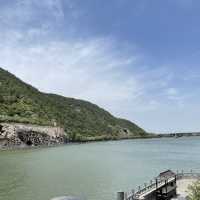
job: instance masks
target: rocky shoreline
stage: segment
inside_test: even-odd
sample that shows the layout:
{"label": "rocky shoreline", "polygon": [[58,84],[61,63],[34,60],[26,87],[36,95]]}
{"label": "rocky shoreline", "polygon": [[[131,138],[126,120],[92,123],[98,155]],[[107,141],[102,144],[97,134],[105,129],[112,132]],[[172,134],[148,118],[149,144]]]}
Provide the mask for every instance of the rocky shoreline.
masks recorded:
{"label": "rocky shoreline", "polygon": [[1,123],[0,126],[0,149],[4,149],[23,148],[37,147],[44,146],[51,146],[60,145],[66,143],[67,138],[64,129],[60,127],[39,126],[26,124],[8,123]]}
{"label": "rocky shoreline", "polygon": [[[112,141],[121,140],[137,139],[141,139],[162,138],[174,137],[177,135],[167,134],[161,135],[153,134],[149,134],[145,136],[132,136],[129,134],[122,134],[118,137],[109,135],[105,135],[93,137],[87,137],[80,140],[72,141],[62,127],[54,126],[43,126],[27,124],[15,123],[0,123],[0,150],[5,150],[28,149],[32,149],[50,147],[54,147],[67,144],[79,144],[84,143]],[[197,134],[184,134],[180,136],[200,136]]]}
{"label": "rocky shoreline", "polygon": [[128,134],[122,134],[118,137],[114,136],[105,135],[93,137],[87,137],[81,140],[71,141],[64,129],[60,127],[41,126],[28,124],[14,123],[0,123],[0,150],[5,150],[28,149],[34,149],[38,148],[53,147],[68,144],[76,144],[96,142],[105,141],[128,140],[126,139],[143,139],[154,138],[154,136],[152,135],[145,136],[143,137],[127,135]]}

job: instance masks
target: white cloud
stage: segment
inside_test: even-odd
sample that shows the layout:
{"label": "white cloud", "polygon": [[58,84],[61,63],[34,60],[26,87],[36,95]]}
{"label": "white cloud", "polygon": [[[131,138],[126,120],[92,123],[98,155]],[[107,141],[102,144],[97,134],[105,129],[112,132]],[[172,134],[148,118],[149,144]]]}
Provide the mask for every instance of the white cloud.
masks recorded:
{"label": "white cloud", "polygon": [[[24,80],[34,85],[43,91],[52,92],[74,97],[86,99],[100,104],[104,106],[109,102],[115,101],[120,102],[129,98],[134,99],[141,93],[141,88],[138,80],[129,74],[125,72],[125,68],[134,65],[136,58],[122,55],[121,58],[117,57],[118,52],[115,52],[113,44],[109,40],[103,39],[93,39],[95,40],[83,41],[50,42],[40,45],[23,46],[17,45],[10,45],[6,47],[3,45],[0,46],[2,50],[0,54],[1,64],[11,71],[15,73]],[[38,74],[42,76],[38,78]]]}
{"label": "white cloud", "polygon": [[168,95],[175,96],[179,93],[178,92],[176,88],[168,88],[167,93]]}
{"label": "white cloud", "polygon": [[[14,25],[18,26],[28,25],[30,24],[26,24],[32,22],[43,16],[42,20],[46,22],[50,23],[52,19],[56,20],[58,19],[59,20],[63,18],[64,14],[62,7],[62,4],[60,0],[45,0],[41,1],[27,0],[16,0],[11,2],[8,1],[7,5],[1,7],[1,12],[0,16],[1,22],[2,22],[8,25]],[[40,26],[40,23],[36,24],[33,25],[37,26]]]}
{"label": "white cloud", "polygon": [[[59,38],[59,29],[63,24],[63,20],[69,20],[69,25],[68,30],[75,30],[72,18],[77,18],[81,12],[72,1],[64,1],[69,3],[67,12],[63,9],[61,1],[57,0],[45,0],[39,3],[37,1],[30,0],[26,1],[18,1],[13,5],[8,5],[0,9],[0,25],[4,25],[4,27],[0,26],[0,66],[12,72],[25,81],[35,86],[42,91],[61,94],[67,96],[89,100],[103,107],[118,116],[127,118],[135,121],[148,130],[169,130],[173,129],[179,130],[175,122],[179,125],[181,113],[183,115],[183,108],[177,112],[177,104],[181,109],[185,104],[185,96],[173,84],[174,72],[170,67],[151,67],[140,64],[141,59],[146,59],[136,51],[127,51],[127,46],[125,46],[111,37],[104,36],[100,37],[95,36],[85,39],[66,37],[62,39]],[[186,116],[183,120],[189,120]],[[171,115],[167,118],[169,111]],[[197,126],[194,123],[193,127]],[[192,108],[188,107],[188,110]]]}
{"label": "white cloud", "polygon": [[167,88],[166,93],[167,98],[170,100],[179,100],[181,98],[177,89],[175,88]]}

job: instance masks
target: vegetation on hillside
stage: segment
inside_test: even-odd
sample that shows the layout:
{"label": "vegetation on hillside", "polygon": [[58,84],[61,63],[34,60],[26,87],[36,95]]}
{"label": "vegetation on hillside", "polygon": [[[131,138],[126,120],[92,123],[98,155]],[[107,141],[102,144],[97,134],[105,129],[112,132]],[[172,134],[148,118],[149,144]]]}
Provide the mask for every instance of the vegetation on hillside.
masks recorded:
{"label": "vegetation on hillside", "polygon": [[7,122],[28,123],[42,125],[55,125],[64,127],[67,134],[70,135],[71,140],[106,139],[113,139],[121,137],[125,137],[126,133],[130,137],[138,137],[146,135],[145,131],[133,123],[127,120],[115,118],[111,114],[95,105],[86,101],[69,98],[53,94],[46,94],[39,91],[35,88],[25,83],[10,73],[0,68],[0,122]]}

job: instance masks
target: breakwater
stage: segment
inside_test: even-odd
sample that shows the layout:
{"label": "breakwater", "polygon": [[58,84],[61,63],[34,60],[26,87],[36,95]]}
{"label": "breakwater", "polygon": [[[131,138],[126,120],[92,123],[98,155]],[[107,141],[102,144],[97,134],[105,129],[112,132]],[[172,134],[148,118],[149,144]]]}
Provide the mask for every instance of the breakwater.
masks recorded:
{"label": "breakwater", "polygon": [[40,146],[49,146],[59,144],[64,144],[66,139],[66,134],[63,129],[59,127],[39,126],[27,124],[5,123],[1,123],[0,126],[0,149],[7,148],[14,148]]}

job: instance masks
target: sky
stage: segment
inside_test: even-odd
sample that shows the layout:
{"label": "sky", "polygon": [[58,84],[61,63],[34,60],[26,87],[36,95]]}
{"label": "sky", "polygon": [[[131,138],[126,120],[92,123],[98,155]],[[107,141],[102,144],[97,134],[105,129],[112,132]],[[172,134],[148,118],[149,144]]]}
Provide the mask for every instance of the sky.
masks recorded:
{"label": "sky", "polygon": [[128,119],[138,124],[147,131],[160,133],[175,132],[200,131],[199,115],[200,111],[200,9],[200,0],[87,0],[0,0],[0,67],[10,71],[20,78],[44,92],[60,94],[64,96],[87,100],[97,104],[110,112],[115,116]]}

